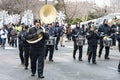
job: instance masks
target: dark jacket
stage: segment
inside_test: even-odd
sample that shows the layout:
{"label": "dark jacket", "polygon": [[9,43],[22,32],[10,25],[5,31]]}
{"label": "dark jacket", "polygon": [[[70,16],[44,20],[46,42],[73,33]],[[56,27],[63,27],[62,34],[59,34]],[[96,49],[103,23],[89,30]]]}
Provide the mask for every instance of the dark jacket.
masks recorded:
{"label": "dark jacket", "polygon": [[18,35],[18,40],[19,44],[23,45],[25,47],[29,47],[29,43],[26,41],[25,36],[27,33],[26,31],[22,30],[21,30]]}
{"label": "dark jacket", "polygon": [[98,30],[98,31],[101,35],[102,33],[103,35],[99,36],[103,38],[104,34],[105,35],[110,36],[112,31],[112,30],[109,25],[103,24],[102,26],[101,24]]}
{"label": "dark jacket", "polygon": [[120,43],[120,33],[118,34],[116,35],[118,36],[116,36],[119,43]]}
{"label": "dark jacket", "polygon": [[[46,40],[50,38],[49,37],[48,33],[42,32],[41,33],[41,34],[43,37],[41,40],[36,43],[30,44],[31,47],[38,48],[44,48]],[[31,27],[33,28],[30,28],[28,33],[27,33],[25,37],[26,39],[27,40],[32,39],[38,36],[37,33],[37,29],[35,27]],[[41,27],[40,29],[42,29]]]}
{"label": "dark jacket", "polygon": [[72,31],[72,37],[73,41],[75,41],[75,37],[76,38],[80,35],[84,36],[84,30],[83,32],[82,28],[79,28],[75,27]]}
{"label": "dark jacket", "polygon": [[100,37],[99,38],[99,34],[94,32],[95,31],[89,31],[86,35],[87,41],[88,39],[88,44],[90,45],[97,46],[98,41]]}
{"label": "dark jacket", "polygon": [[48,32],[49,36],[54,36],[54,31],[53,27],[50,28],[46,27],[45,30],[46,31]]}
{"label": "dark jacket", "polygon": [[112,34],[113,33],[115,33],[117,29],[117,26],[113,24],[111,27]]}
{"label": "dark jacket", "polygon": [[18,35],[18,42],[19,44],[23,44],[23,42],[25,41],[25,37],[24,39],[23,35],[25,31],[23,30],[21,30]]}
{"label": "dark jacket", "polygon": [[62,28],[58,26],[54,26],[56,27],[53,27],[54,32],[54,36],[57,37],[63,36],[62,35]]}

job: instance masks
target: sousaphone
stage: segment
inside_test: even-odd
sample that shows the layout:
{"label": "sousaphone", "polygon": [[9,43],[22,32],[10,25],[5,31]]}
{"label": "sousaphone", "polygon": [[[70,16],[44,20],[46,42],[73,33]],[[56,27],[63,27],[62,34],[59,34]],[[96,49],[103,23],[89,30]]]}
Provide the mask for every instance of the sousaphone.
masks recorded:
{"label": "sousaphone", "polygon": [[57,16],[57,12],[54,6],[47,4],[48,5],[44,5],[40,10],[40,15],[41,21],[45,23],[46,24],[47,24],[51,23],[55,21]]}
{"label": "sousaphone", "polygon": [[[55,21],[57,16],[57,12],[54,6],[47,4],[48,5],[44,5],[40,10],[40,15],[41,21],[45,23],[45,24],[49,24]],[[40,33],[38,36],[32,39],[28,40],[27,41],[27,42],[33,44],[31,43],[36,43],[42,39],[43,37]],[[43,27],[43,31],[46,31],[44,29]]]}

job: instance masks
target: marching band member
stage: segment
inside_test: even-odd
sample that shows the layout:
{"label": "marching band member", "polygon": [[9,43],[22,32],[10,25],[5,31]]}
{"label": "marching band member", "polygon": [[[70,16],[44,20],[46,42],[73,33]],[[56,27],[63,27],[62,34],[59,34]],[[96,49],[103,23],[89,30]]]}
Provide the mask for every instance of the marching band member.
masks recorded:
{"label": "marching band member", "polygon": [[120,24],[118,24],[117,30],[116,34],[117,33],[116,37],[118,42],[118,49],[120,53]]}
{"label": "marching band member", "polygon": [[58,50],[58,46],[60,39],[60,38],[62,35],[62,28],[60,27],[58,22],[57,21],[54,27],[54,31],[55,43],[55,49]]}
{"label": "marching band member", "polygon": [[92,59],[92,63],[95,64],[96,64],[96,57],[97,47],[99,36],[97,32],[95,30],[93,25],[92,25],[89,32],[86,34],[86,36],[88,40],[89,51],[88,56],[88,61],[90,64],[91,57]]}
{"label": "marching band member", "polygon": [[84,35],[82,28],[81,29],[79,23],[76,23],[76,27],[72,30],[72,37],[74,44],[73,57],[73,59],[76,59],[76,52],[78,48],[79,50],[79,55],[78,60],[81,61],[82,61],[82,53],[83,45],[77,45],[76,38],[80,35],[84,36],[82,35]]}
{"label": "marching band member", "polygon": [[[0,35],[0,46],[2,44],[1,33]],[[1,26],[0,28],[0,33],[1,31]]]}
{"label": "marching band member", "polygon": [[41,25],[40,21],[35,20],[35,24],[34,22],[35,26],[29,29],[28,33],[25,38],[27,39],[25,40],[30,40],[34,38],[39,36],[41,34],[42,35],[42,39],[40,41],[33,43],[30,44],[30,53],[31,65],[31,69],[32,75],[30,75],[34,77],[36,72],[36,64],[38,60],[38,65],[37,63],[38,67],[37,66],[38,70],[38,78],[44,78],[43,73],[44,66],[44,62],[45,48],[46,40],[50,38],[49,37],[48,33],[46,33],[43,31],[44,29]]}
{"label": "marching band member", "polygon": [[[24,46],[24,60],[25,70],[29,69],[28,68],[29,62],[30,50],[30,45],[29,44],[25,39],[23,43],[24,44],[23,48]],[[27,33],[29,27],[27,26],[25,26],[25,32],[23,34],[24,38]]]}
{"label": "marching band member", "polygon": [[[118,26],[117,35],[118,47],[119,53],[120,51],[120,23]],[[118,72],[120,72],[120,59],[119,61],[118,68]]]}
{"label": "marching band member", "polygon": [[112,31],[111,35],[112,33],[111,39],[112,37],[112,46],[116,46],[116,36],[115,31],[116,33],[116,27],[118,26],[115,25],[115,21],[114,23],[111,27]]}
{"label": "marching band member", "polygon": [[24,26],[22,26],[22,30],[19,32],[18,37],[18,41],[19,47],[18,45],[19,51],[19,55],[21,62],[21,64],[24,64],[24,50],[23,41],[25,40],[23,36],[24,31],[25,32],[24,28],[25,30]]}
{"label": "marching band member", "polygon": [[[85,31],[85,34],[89,32],[92,24],[92,22],[90,22],[86,25],[87,27]],[[89,45],[87,48],[87,56],[89,53]]]}
{"label": "marching band member", "polygon": [[119,61],[118,68],[118,72],[120,72],[120,59]]}
{"label": "marching band member", "polygon": [[[109,25],[108,24],[108,20],[106,19],[104,19],[104,21],[102,25],[101,24],[98,30],[99,34],[100,32],[100,38],[101,36],[100,41],[100,46],[98,58],[99,57],[100,59],[104,45],[103,42],[103,37],[106,36],[110,36],[111,34],[111,29]],[[109,54],[110,46],[105,46],[105,54],[104,58],[106,59],[110,59],[109,56]]]}
{"label": "marching band member", "polygon": [[[50,51],[49,56],[49,61],[52,62],[53,62],[53,58],[54,50],[54,37],[52,36],[54,36],[54,32],[52,24],[48,24],[48,27],[46,27],[46,31],[48,32],[49,36],[49,40],[47,40],[46,46],[45,59],[47,58],[48,52],[49,51]],[[51,41],[49,43],[50,38],[52,38],[53,38],[53,39],[50,40],[52,40],[52,44]],[[48,43],[48,44],[47,45],[47,43]]]}
{"label": "marching band member", "polygon": [[18,37],[19,43],[19,49],[20,53],[19,56],[20,54],[21,63],[25,65],[25,70],[29,69],[28,68],[29,60],[29,53],[30,49],[29,51],[29,45],[27,41],[25,39],[25,35],[27,34],[28,26],[24,26],[23,24],[22,29],[19,33]]}

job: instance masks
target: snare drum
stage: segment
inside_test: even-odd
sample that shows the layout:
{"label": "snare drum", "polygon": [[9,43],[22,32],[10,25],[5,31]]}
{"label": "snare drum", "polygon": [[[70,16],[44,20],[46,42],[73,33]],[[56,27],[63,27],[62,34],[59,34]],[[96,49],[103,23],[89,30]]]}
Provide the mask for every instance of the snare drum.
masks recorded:
{"label": "snare drum", "polygon": [[54,45],[55,41],[55,37],[49,37],[49,40],[46,41],[46,45]]}
{"label": "snare drum", "polygon": [[107,38],[103,40],[103,43],[105,47],[109,47],[112,46],[112,39],[108,37]]}
{"label": "snare drum", "polygon": [[85,37],[80,35],[76,38],[76,42],[77,46],[81,46],[85,45]]}

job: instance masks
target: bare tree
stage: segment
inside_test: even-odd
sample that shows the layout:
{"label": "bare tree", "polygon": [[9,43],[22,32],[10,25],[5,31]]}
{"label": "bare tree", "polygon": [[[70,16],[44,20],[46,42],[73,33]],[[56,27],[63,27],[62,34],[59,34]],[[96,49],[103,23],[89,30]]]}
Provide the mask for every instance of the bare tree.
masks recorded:
{"label": "bare tree", "polygon": [[[71,0],[72,1],[68,0],[58,0],[58,4],[55,6],[57,6],[57,10],[61,10],[64,11],[64,12],[66,16],[66,22],[69,22],[67,23],[72,22],[70,21],[74,18],[77,18],[84,17],[88,15],[90,10],[91,10],[93,4],[86,2],[79,2],[76,0],[74,0],[74,2]],[[61,6],[58,6],[59,5]]]}
{"label": "bare tree", "polygon": [[[24,11],[28,9],[34,9],[32,8],[36,9],[36,5],[38,5],[39,5],[40,1],[38,0],[1,0],[0,8],[9,12],[9,14],[15,14],[15,13],[19,14]],[[37,7],[38,7],[39,6],[37,6]]]}
{"label": "bare tree", "polygon": [[[66,16],[66,21],[69,22],[74,18],[77,18],[86,17],[90,14],[98,16],[98,17],[101,16],[108,14],[110,11],[111,7],[106,7],[102,8],[96,7],[98,6],[93,7],[94,4],[92,3],[86,2],[88,1],[81,2],[77,2],[77,0],[74,0],[74,3],[73,0],[69,1],[71,0],[56,0],[59,2],[55,4],[55,6],[59,13],[59,11],[64,11],[64,12]],[[32,10],[35,18],[39,18],[39,13],[40,9],[45,3],[45,1],[41,0],[0,0],[0,9],[1,9],[5,10],[9,12],[9,14],[21,14],[21,16],[23,12],[28,9]],[[52,4],[52,5],[55,3],[51,2],[48,1],[48,3]]]}
{"label": "bare tree", "polygon": [[69,2],[66,3],[66,5],[64,1],[63,5],[64,3],[64,9],[66,17],[66,22],[70,23],[70,22],[75,16],[77,12],[77,8],[78,8],[77,2],[75,2],[72,4]]}
{"label": "bare tree", "polygon": [[0,8],[9,12],[9,14],[13,14],[16,13],[21,14],[19,13],[25,9],[25,2],[24,4],[22,0],[1,0],[2,4],[1,3]]}

